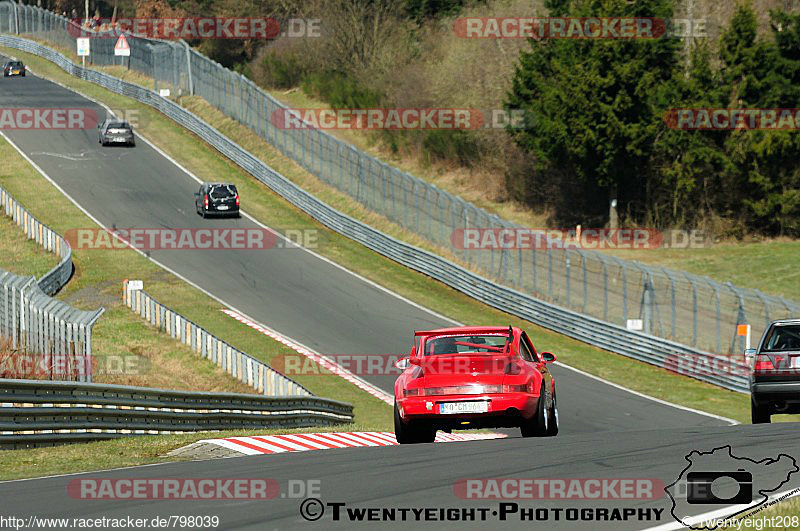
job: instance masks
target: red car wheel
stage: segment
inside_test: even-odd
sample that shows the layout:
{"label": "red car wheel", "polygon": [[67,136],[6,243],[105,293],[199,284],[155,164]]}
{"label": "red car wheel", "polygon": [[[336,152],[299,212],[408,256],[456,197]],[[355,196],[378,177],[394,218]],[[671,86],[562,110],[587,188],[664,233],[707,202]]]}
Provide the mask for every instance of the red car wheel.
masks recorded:
{"label": "red car wheel", "polygon": [[396,402],[394,408],[394,425],[396,438],[399,444],[407,444],[430,443],[434,441],[437,430],[429,424],[418,421],[412,421],[404,422],[400,416]]}
{"label": "red car wheel", "polygon": [[547,436],[550,427],[549,422],[550,413],[545,406],[545,400],[546,398],[544,386],[543,384],[540,393],[537,408],[536,415],[528,420],[523,420],[521,427],[521,433],[522,437],[540,437]]}

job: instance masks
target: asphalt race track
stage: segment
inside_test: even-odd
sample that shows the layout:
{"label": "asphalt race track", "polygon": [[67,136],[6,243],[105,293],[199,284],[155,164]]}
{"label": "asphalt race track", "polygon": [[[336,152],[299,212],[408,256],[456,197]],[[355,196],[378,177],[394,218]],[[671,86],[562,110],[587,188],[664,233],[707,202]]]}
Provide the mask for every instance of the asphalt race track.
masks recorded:
{"label": "asphalt race track", "polygon": [[[660,478],[666,485],[677,479],[685,465],[684,456],[693,450],[710,450],[722,443],[733,443],[736,452],[752,459],[775,457],[781,452],[800,456],[800,444],[793,430],[780,425],[748,426],[729,428],[697,428],[619,432],[607,431],[589,435],[559,435],[556,441],[540,439],[513,439],[375,448],[359,448],[178,463],[73,476],[0,483],[0,495],[7,513],[22,516],[91,518],[160,517],[177,514],[219,516],[221,529],[353,528],[357,524],[345,520],[331,521],[331,509],[314,525],[299,517],[300,499],[278,497],[270,501],[228,501],[121,500],[109,501],[73,499],[67,495],[66,485],[75,478],[275,478],[286,493],[289,479],[319,480],[319,499],[326,503],[346,502],[348,507],[421,508],[486,507],[497,511],[499,500],[464,501],[454,496],[453,485],[458,479],[482,477],[560,478]],[[633,502],[607,501],[518,501],[520,507],[559,508],[631,507],[664,509],[660,521],[596,522],[576,522],[556,521],[553,512],[547,522],[521,522],[516,514],[501,523],[496,516],[469,526],[459,522],[385,523],[380,525],[445,529],[457,527],[491,528],[579,528],[638,529],[672,522],[669,497],[654,500]],[[361,529],[376,528],[377,523],[361,523]],[[781,489],[800,487],[796,479]],[[766,479],[754,475],[755,486]],[[698,514],[709,507],[699,505]]]}
{"label": "asphalt race track", "polygon": [[[295,246],[265,250],[155,250],[150,256],[256,320],[323,354],[401,354],[410,351],[414,330],[453,326],[448,322],[379,289]],[[108,228],[156,228],[259,227],[249,219],[203,219],[195,212],[193,195],[200,186],[191,177],[140,139],[135,148],[99,146],[96,131],[10,130],[4,133],[68,194]],[[627,429],[725,424],[708,417],[691,414],[632,395],[567,370],[556,369],[559,389],[559,408],[565,433],[590,432],[611,427]],[[0,108],[92,108],[103,118],[106,110],[58,85],[31,75],[24,78],[8,78],[0,86]],[[394,375],[365,375],[364,379],[392,394]],[[532,337],[540,351],[548,348]],[[248,198],[241,197],[245,211]]]}
{"label": "asphalt race track", "polygon": [[[270,477],[284,485],[289,478],[321,479],[321,499],[377,507],[423,506],[427,507],[496,506],[497,502],[465,502],[453,496],[452,485],[456,479],[474,477],[654,477],[669,483],[680,475],[686,453],[729,444],[738,452],[752,458],[775,457],[780,451],[800,456],[800,444],[791,425],[727,427],[727,422],[649,400],[557,366],[561,435],[555,440],[512,439],[404,447],[363,448],[160,465],[92,475],[114,477]],[[242,250],[209,251],[161,250],[151,252],[151,257],[257,321],[324,354],[397,354],[409,351],[413,330],[453,325],[447,321],[386,292],[299,248],[285,247],[264,251]],[[85,131],[9,130],[4,133],[67,193],[105,226],[121,228],[157,228],[258,227],[249,218],[204,220],[195,213],[193,194],[200,185],[140,138],[135,148],[100,147],[95,129]],[[137,502],[71,500],[64,488],[70,477],[0,483],[1,505],[21,514],[85,517],[93,516],[220,515],[222,528],[283,528],[306,524],[298,515],[299,500],[200,502],[151,501]],[[30,74],[24,78],[0,79],[0,108],[94,108],[102,119],[106,110],[64,88]],[[394,376],[371,376],[363,378],[390,393]],[[668,507],[658,524],[670,522],[668,497],[635,506]],[[537,506],[590,506],[561,501],[537,502]],[[316,526],[326,528],[336,524],[326,515]],[[642,528],[648,524],[636,521],[614,527]],[[533,334],[534,343],[541,349],[547,349]],[[438,527],[453,527],[453,523],[438,522]],[[340,527],[352,527],[353,523],[339,522]],[[561,521],[560,525],[587,525]],[[248,197],[241,197],[246,212]],[[621,506],[615,501],[604,506]]]}

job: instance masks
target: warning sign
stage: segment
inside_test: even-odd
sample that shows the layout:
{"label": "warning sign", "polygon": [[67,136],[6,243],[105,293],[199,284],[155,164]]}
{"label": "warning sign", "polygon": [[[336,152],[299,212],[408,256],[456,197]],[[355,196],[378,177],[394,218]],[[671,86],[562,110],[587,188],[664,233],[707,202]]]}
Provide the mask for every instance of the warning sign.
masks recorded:
{"label": "warning sign", "polygon": [[127,40],[124,34],[121,34],[114,47],[115,56],[130,56],[130,48]]}

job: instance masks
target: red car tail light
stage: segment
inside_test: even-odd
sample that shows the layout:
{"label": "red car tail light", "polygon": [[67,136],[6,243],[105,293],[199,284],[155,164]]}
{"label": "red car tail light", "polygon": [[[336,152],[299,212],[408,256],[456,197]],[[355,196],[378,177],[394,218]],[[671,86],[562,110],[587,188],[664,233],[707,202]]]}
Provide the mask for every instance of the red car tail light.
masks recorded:
{"label": "red car tail light", "polygon": [[236,203],[237,208],[240,204],[239,195],[237,194],[235,199]]}
{"label": "red car tail light", "polygon": [[207,210],[208,209],[209,203],[209,197],[207,193],[204,198],[204,206]]}
{"label": "red car tail light", "polygon": [[756,372],[770,372],[775,370],[772,360],[768,355],[762,355],[757,356],[755,361],[754,370]]}
{"label": "red car tail light", "polygon": [[513,384],[503,384],[503,392],[506,393],[516,393],[514,392],[533,394],[533,382],[527,382],[529,383],[515,385]]}
{"label": "red car tail light", "polygon": [[404,389],[404,397],[415,396],[432,396],[455,395],[470,395],[491,394],[514,393],[522,393],[533,394],[534,390],[534,385],[532,381],[523,384],[483,385],[470,385],[424,388]]}
{"label": "red car tail light", "polygon": [[492,394],[497,394],[505,392],[505,386],[501,385],[466,385],[464,386],[456,386],[438,387],[414,389],[406,389],[404,393],[407,396],[431,396],[454,395],[469,395]]}

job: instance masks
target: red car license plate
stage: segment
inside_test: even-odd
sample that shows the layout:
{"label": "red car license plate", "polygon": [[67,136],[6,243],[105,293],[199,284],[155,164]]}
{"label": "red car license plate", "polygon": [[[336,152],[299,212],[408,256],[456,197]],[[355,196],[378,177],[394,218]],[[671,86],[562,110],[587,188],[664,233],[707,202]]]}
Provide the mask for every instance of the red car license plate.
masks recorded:
{"label": "red car license plate", "polygon": [[472,402],[445,402],[439,404],[439,410],[440,414],[450,414],[473,413],[484,413],[488,412],[488,401],[474,401]]}

